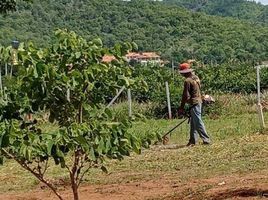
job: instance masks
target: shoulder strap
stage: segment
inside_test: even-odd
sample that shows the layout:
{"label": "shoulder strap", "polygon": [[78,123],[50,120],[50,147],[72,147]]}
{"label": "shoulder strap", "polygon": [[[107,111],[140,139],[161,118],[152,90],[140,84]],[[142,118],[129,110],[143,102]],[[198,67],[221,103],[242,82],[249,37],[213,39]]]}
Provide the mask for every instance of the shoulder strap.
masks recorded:
{"label": "shoulder strap", "polygon": [[191,79],[197,83],[199,87],[200,91],[201,91],[200,79],[196,76],[192,76]]}

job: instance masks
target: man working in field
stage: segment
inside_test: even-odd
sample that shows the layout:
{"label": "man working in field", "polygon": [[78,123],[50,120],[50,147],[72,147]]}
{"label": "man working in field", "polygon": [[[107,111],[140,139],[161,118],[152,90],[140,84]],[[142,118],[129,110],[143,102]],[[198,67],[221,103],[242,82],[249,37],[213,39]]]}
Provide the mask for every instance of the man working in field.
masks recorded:
{"label": "man working in field", "polygon": [[198,133],[203,141],[203,144],[210,144],[210,139],[207,133],[203,122],[201,116],[202,101],[200,85],[200,79],[193,72],[193,68],[192,70],[189,63],[182,63],[179,67],[179,71],[181,75],[185,77],[184,88],[181,103],[179,110],[179,114],[185,113],[184,112],[184,107],[186,103],[190,105],[190,138],[188,143],[187,146],[193,146],[197,143],[198,137]]}

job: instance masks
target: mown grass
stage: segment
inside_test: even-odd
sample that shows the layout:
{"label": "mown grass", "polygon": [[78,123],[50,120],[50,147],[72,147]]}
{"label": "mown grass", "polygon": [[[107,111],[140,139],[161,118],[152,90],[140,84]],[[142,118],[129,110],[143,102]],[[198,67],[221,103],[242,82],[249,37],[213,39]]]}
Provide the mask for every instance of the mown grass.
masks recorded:
{"label": "mown grass", "polygon": [[[152,146],[151,149],[144,149],[141,155],[134,154],[122,161],[107,160],[107,166],[109,170],[109,174],[104,174],[98,169],[92,169],[85,178],[84,184],[102,184],[135,182],[153,180],[159,180],[164,178],[171,179],[175,179],[180,182],[186,182],[192,179],[208,178],[216,176],[235,174],[245,174],[254,172],[258,173],[268,169],[268,135],[264,133],[259,133],[259,128],[258,117],[254,110],[250,104],[245,103],[243,109],[244,113],[239,111],[243,108],[237,104],[232,106],[228,105],[225,107],[231,111],[215,118],[208,116],[204,118],[206,127],[212,139],[212,145],[206,146],[200,144],[191,148],[181,147],[188,142],[188,134],[189,126],[186,122],[172,133],[170,144],[176,144],[182,148],[172,149],[166,149],[161,146]],[[35,188],[39,183],[32,175],[24,171],[15,162],[8,160],[5,165],[0,167],[0,192],[23,191]],[[170,129],[180,121],[179,119],[171,120],[152,120],[136,121],[130,131],[132,134],[139,135],[147,134],[151,132],[157,132],[163,134]],[[63,181],[69,177],[66,171],[57,166],[56,167],[51,163],[52,166],[48,172],[48,177],[59,182]],[[268,113],[265,113],[265,118],[268,119]]]}
{"label": "mown grass", "polygon": [[[137,179],[141,179],[148,180],[153,178],[159,178],[158,175],[164,173],[171,175],[175,174],[179,174],[180,178],[186,181],[191,178],[203,178],[225,174],[240,173],[245,173],[264,170],[268,168],[268,135],[258,133],[259,126],[256,115],[252,114],[246,114],[239,117],[232,116],[228,118],[215,120],[207,119],[205,121],[208,130],[212,138],[213,144],[210,146],[198,145],[192,148],[187,148],[182,146],[186,144],[188,140],[188,126],[186,123],[172,134],[171,143],[176,144],[182,148],[174,149],[165,149],[154,147],[152,149],[146,150],[140,155],[134,155],[122,162],[113,162],[108,165],[112,174],[123,173],[123,177],[119,180],[113,178],[109,180],[106,179],[105,182],[117,182],[121,180],[124,182],[130,181],[134,178],[128,175],[131,174]],[[132,128],[133,134],[145,134],[149,131],[161,131],[164,133],[180,120],[173,120],[169,121],[163,120],[151,120],[144,122],[139,122]]]}

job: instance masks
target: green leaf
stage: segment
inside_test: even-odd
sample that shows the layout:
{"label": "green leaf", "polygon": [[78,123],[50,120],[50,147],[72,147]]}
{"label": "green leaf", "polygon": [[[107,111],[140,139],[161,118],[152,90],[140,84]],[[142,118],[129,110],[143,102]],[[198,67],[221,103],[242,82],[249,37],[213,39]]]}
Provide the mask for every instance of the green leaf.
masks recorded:
{"label": "green leaf", "polygon": [[99,154],[102,154],[103,152],[104,150],[105,152],[105,148],[103,139],[102,136],[99,142],[99,144],[97,150]]}
{"label": "green leaf", "polygon": [[100,47],[104,46],[103,45],[102,40],[99,38],[95,39],[93,41],[94,44]]}
{"label": "green leaf", "polygon": [[90,158],[92,161],[96,161],[96,158],[95,153],[93,147],[91,147],[90,152]]}
{"label": "green leaf", "polygon": [[54,141],[52,140],[48,142],[47,147],[47,151],[48,155],[53,155],[51,154],[52,152],[52,148],[54,144]]}
{"label": "green leaf", "polygon": [[37,53],[37,54],[40,60],[41,59],[42,59],[44,55],[44,52],[41,50],[40,49]]}
{"label": "green leaf", "polygon": [[122,75],[119,75],[118,78],[124,82],[122,84],[128,87],[130,85],[129,80],[128,78]]}
{"label": "green leaf", "polygon": [[56,155],[60,158],[64,158],[64,154],[58,147],[57,145],[56,151]]}
{"label": "green leaf", "polygon": [[20,155],[21,153],[22,155],[26,160],[27,158],[27,146],[24,145],[24,143],[21,147],[20,151]]}
{"label": "green leaf", "polygon": [[98,145],[100,141],[98,135],[95,139],[95,144]]}
{"label": "green leaf", "polygon": [[113,114],[111,110],[108,108],[106,108],[105,111],[106,115],[107,113],[108,118],[112,119],[113,118]]}
{"label": "green leaf", "polygon": [[132,44],[132,51],[138,51],[138,45],[134,42],[130,43]]}
{"label": "green leaf", "polygon": [[81,52],[77,52],[75,53],[76,59],[79,59],[81,56]]}
{"label": "green leaf", "polygon": [[133,146],[132,146],[135,153],[140,154],[141,154],[141,150],[140,145],[136,142],[134,142]]}
{"label": "green leaf", "polygon": [[125,138],[121,138],[123,139],[120,139],[120,142],[124,144],[130,143],[129,142],[129,140]]}
{"label": "green leaf", "polygon": [[116,136],[113,142],[114,145],[118,145],[119,143],[118,137]]}
{"label": "green leaf", "polygon": [[84,150],[88,150],[88,146],[89,146],[87,141],[83,136],[79,135],[76,139],[77,141],[81,146]]}
{"label": "green leaf", "polygon": [[61,167],[61,168],[65,168],[66,166],[65,160],[64,157],[60,157],[59,159]]}
{"label": "green leaf", "polygon": [[9,136],[10,135],[5,134],[1,136],[0,139],[0,147],[3,148],[8,147],[10,143]]}
{"label": "green leaf", "polygon": [[108,138],[106,143],[105,148],[106,150],[104,151],[109,152],[110,150],[112,145],[111,144],[111,138]]}
{"label": "green leaf", "polygon": [[29,161],[33,160],[32,159],[32,149],[30,148],[29,147],[26,151],[26,159]]}
{"label": "green leaf", "polygon": [[121,55],[121,45],[119,44],[117,44],[113,47],[115,48],[115,52],[117,55]]}

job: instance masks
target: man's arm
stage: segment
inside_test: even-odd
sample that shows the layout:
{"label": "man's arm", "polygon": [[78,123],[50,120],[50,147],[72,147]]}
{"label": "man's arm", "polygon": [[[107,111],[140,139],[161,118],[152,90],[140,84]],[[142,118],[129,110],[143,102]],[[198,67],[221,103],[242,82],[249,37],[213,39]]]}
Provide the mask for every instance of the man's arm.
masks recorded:
{"label": "man's arm", "polygon": [[190,86],[189,82],[184,81],[186,82],[184,82],[184,86],[181,102],[180,109],[184,109],[184,107],[187,101],[190,97],[190,93],[189,92]]}

